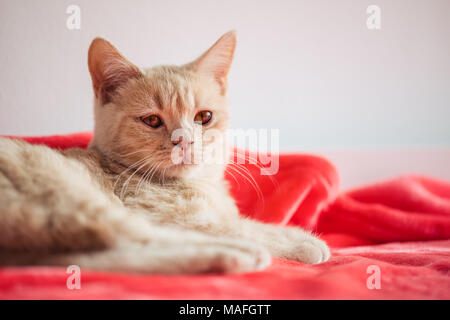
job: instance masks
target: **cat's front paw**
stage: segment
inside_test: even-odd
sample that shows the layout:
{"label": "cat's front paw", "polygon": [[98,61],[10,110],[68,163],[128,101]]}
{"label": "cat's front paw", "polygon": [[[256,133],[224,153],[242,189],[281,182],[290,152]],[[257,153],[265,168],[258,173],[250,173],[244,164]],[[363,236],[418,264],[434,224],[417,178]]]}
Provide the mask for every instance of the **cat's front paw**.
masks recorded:
{"label": "cat's front paw", "polygon": [[269,252],[265,248],[243,240],[236,240],[227,240],[214,245],[209,252],[207,259],[209,259],[210,267],[209,272],[234,273],[254,271],[261,270],[268,266],[271,262],[271,257]]}
{"label": "cat's front paw", "polygon": [[317,264],[325,262],[330,258],[330,251],[328,247],[325,242],[315,237],[311,236],[311,238],[305,240],[293,246],[293,247],[290,251],[288,258],[294,260],[307,264]]}

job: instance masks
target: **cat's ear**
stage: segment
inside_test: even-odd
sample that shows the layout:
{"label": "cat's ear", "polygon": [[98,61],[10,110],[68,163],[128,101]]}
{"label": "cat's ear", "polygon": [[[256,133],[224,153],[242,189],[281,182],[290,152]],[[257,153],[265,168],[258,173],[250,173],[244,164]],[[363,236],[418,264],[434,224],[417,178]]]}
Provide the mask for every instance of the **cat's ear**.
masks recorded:
{"label": "cat's ear", "polygon": [[96,38],[91,43],[88,54],[88,64],[94,90],[96,97],[100,99],[103,104],[110,101],[111,96],[118,87],[133,78],[138,78],[143,76],[139,68],[130,62],[109,42],[101,38]]}
{"label": "cat's ear", "polygon": [[220,39],[201,56],[193,62],[186,66],[196,72],[202,74],[212,77],[219,83],[222,89],[222,94],[225,94],[227,87],[227,77],[233,58],[236,45],[236,36],[235,31],[230,31],[222,36]]}

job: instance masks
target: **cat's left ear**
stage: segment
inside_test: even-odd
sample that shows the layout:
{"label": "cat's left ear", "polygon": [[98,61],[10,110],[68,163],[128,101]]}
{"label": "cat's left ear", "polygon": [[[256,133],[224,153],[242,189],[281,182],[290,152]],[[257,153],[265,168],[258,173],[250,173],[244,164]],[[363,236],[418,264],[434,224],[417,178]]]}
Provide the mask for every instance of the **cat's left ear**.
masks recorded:
{"label": "cat's left ear", "polygon": [[227,89],[227,77],[233,58],[236,45],[236,36],[235,31],[230,31],[222,36],[220,39],[201,56],[196,60],[185,67],[190,68],[196,72],[214,78],[219,84],[222,90],[222,94],[225,94]]}
{"label": "cat's left ear", "polygon": [[94,91],[97,98],[100,98],[103,104],[109,102],[116,89],[131,79],[135,79],[143,77],[143,76],[139,68],[126,59],[111,43],[101,38],[96,38],[91,43],[88,54],[88,65],[92,80]]}

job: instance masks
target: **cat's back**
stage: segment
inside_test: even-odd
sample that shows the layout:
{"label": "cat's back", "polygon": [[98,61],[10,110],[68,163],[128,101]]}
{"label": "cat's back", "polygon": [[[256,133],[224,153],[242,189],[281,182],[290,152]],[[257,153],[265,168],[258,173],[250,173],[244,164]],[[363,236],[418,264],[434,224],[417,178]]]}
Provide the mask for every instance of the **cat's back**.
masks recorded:
{"label": "cat's back", "polygon": [[[46,146],[40,145],[32,145],[26,142],[16,139],[0,137],[0,190],[5,193],[18,193],[29,192],[33,193],[37,189],[43,189],[56,188],[60,185],[67,185],[67,183],[62,183],[68,181],[72,184],[80,184],[86,182],[86,178],[90,176],[87,167],[81,161],[64,155],[61,151],[52,149]],[[71,152],[77,154],[79,158],[88,157],[87,151],[81,149]]]}
{"label": "cat's back", "polygon": [[110,199],[114,198],[112,192],[112,185],[106,162],[96,150],[75,148],[64,150],[52,149],[44,145],[33,145],[21,140],[0,137],[0,208],[9,203],[9,205],[28,199],[39,199],[43,201],[55,194],[59,194],[62,198],[75,199],[91,198],[87,193],[100,192]]}
{"label": "cat's back", "polygon": [[59,150],[55,150],[43,145],[32,145],[22,140],[0,137],[0,170],[3,174],[14,175],[14,174],[19,176],[24,173],[28,175],[32,172],[36,174],[41,174],[43,171],[50,170],[60,171],[70,166],[76,165],[72,161],[63,156]]}

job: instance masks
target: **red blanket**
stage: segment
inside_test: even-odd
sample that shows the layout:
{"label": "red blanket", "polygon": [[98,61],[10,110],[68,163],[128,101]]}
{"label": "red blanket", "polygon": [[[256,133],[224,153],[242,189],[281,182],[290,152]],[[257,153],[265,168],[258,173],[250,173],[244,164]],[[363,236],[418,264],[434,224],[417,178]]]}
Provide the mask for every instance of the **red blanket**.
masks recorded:
{"label": "red blanket", "polygon": [[[245,164],[247,178],[232,172],[227,176],[232,186],[232,192],[243,215],[271,223],[298,225],[316,232],[332,246],[332,257],[327,263],[311,266],[275,258],[269,268],[261,272],[233,275],[168,276],[119,274],[82,270],[81,290],[69,290],[66,285],[67,275],[64,268],[33,267],[27,268],[0,268],[0,299],[30,298],[35,299],[55,298],[60,299],[84,298],[91,299],[269,299],[450,299],[450,184],[425,177],[407,176],[341,193],[338,189],[338,175],[336,169],[325,159],[309,155],[293,154],[281,154],[279,160],[279,172],[273,176],[261,176],[257,165]],[[88,133],[71,135],[24,139],[31,143],[43,143],[57,148],[86,147],[92,135]]]}

